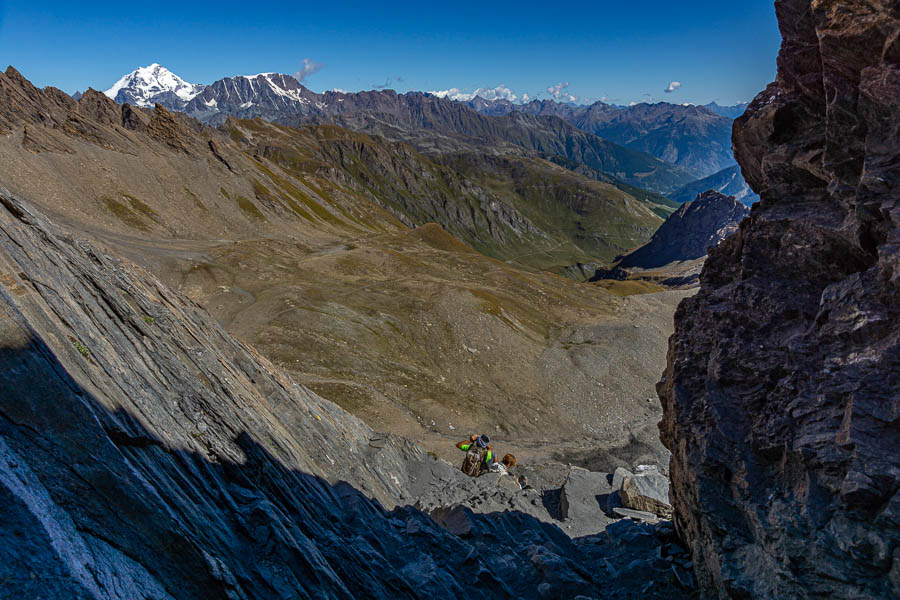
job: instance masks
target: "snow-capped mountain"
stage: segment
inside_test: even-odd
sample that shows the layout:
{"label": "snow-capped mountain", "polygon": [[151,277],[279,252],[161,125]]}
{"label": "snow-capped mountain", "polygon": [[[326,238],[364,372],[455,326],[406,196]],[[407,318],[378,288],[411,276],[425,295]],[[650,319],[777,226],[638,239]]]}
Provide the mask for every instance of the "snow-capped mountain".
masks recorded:
{"label": "snow-capped mountain", "polygon": [[292,76],[275,73],[263,73],[255,75],[228,77],[217,81],[208,86],[185,106],[184,111],[188,114],[203,121],[215,123],[223,121],[227,115],[233,115],[243,118],[251,118],[259,116],[271,120],[299,114],[314,114],[326,108],[325,95],[317,94],[307,89]]}
{"label": "snow-capped mountain", "polygon": [[127,102],[137,106],[151,108],[156,102],[170,109],[184,112],[207,123],[223,123],[227,115],[233,115],[243,118],[263,117],[271,120],[290,115],[316,113],[325,108],[324,96],[337,94],[320,95],[310,91],[292,76],[275,73],[262,73],[254,75],[223,78],[207,86],[188,83],[161,65],[155,63],[150,66],[139,68],[123,77],[104,93],[119,103]]}
{"label": "snow-capped mountain", "polygon": [[182,110],[187,104],[191,100],[205,89],[205,85],[188,83],[161,65],[155,63],[145,67],[139,68],[121,78],[110,88],[103,93],[119,103],[127,102],[134,105],[144,107],[152,107],[155,102],[172,109]]}

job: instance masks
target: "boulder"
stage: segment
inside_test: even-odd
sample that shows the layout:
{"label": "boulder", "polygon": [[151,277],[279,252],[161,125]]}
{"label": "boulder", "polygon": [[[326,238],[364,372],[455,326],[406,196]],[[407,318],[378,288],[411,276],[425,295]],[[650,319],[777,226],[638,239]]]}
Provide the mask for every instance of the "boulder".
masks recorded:
{"label": "boulder", "polygon": [[628,470],[621,467],[617,467],[614,471],[611,484],[613,491],[617,491],[621,489],[623,481],[627,477],[635,476]]}
{"label": "boulder", "polygon": [[522,489],[515,477],[508,475],[503,475],[497,482],[497,486],[502,490],[506,492],[514,494],[522,491]]}
{"label": "boulder", "polygon": [[611,521],[604,511],[607,497],[613,490],[606,473],[594,472],[573,466],[560,492],[560,516],[572,527],[579,531],[590,532],[595,532],[604,524]]}
{"label": "boulder", "polygon": [[646,473],[648,474],[629,476],[624,478],[619,494],[620,500],[626,508],[653,513],[660,516],[668,518],[672,516],[672,507],[669,503],[668,493],[669,489],[669,480],[664,476],[657,473]]}
{"label": "boulder", "polygon": [[430,513],[431,518],[442,527],[454,535],[461,537],[467,537],[472,533],[473,525],[471,520],[472,512],[461,505],[457,505],[452,507],[443,507],[436,509]]}

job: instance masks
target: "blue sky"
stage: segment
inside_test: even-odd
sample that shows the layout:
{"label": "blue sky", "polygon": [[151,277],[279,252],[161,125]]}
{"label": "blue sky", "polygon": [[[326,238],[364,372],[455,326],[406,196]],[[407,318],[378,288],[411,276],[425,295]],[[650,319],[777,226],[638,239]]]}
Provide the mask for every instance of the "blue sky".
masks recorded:
{"label": "blue sky", "polygon": [[[616,103],[657,100],[731,104],[750,99],[774,78],[780,40],[771,0],[694,1],[650,0],[574,2],[446,2],[386,3],[230,1],[78,2],[0,1],[0,68],[11,63],[38,86],[53,85],[71,93],[89,87],[106,89],[128,71],[157,61],[191,83],[209,83],[224,76],[272,71],[294,73],[301,69],[304,59],[324,66],[303,82],[314,91],[337,88],[353,91],[387,85],[399,91],[492,88],[502,83],[518,97],[550,98],[547,88],[566,83],[556,95],[584,102],[603,98]],[[663,92],[673,80],[682,84],[674,92]]]}

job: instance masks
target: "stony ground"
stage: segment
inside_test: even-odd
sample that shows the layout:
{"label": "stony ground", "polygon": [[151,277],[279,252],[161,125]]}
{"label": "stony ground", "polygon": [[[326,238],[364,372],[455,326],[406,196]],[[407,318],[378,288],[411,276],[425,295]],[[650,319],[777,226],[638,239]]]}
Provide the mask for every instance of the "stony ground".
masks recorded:
{"label": "stony ground", "polygon": [[412,233],[308,250],[269,240],[177,246],[167,241],[139,241],[100,235],[110,246],[145,265],[209,309],[228,330],[252,344],[294,378],[361,417],[375,429],[407,435],[443,458],[456,460],[455,442],[473,432],[490,433],[502,449],[528,461],[560,460],[609,470],[642,462],[667,463],[655,427],[661,414],[654,386],[665,360],[664,351],[676,304],[691,291],[675,291],[620,298],[552,275],[522,273],[494,260],[467,253],[453,253],[418,241]]}

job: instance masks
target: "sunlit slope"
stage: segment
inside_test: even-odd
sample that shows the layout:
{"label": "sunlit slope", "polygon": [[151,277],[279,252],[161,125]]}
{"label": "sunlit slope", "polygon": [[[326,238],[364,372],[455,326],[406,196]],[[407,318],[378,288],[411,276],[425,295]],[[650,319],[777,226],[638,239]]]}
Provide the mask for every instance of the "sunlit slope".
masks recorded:
{"label": "sunlit slope", "polygon": [[438,163],[407,146],[329,126],[281,127],[261,121],[229,121],[225,129],[212,129],[159,107],[152,111],[117,105],[91,90],[78,102],[52,90],[38,90],[13,74],[0,77],[7,135],[0,137],[0,175],[10,188],[32,199],[56,218],[139,263],[211,311],[222,324],[305,383],[363,417],[376,428],[408,433],[439,450],[462,429],[486,429],[538,455],[550,437],[566,437],[547,451],[628,446],[643,436],[652,441],[659,412],[647,401],[664,360],[663,350],[675,299],[622,299],[539,270],[639,244],[660,219],[646,203],[538,159],[457,157]]}

